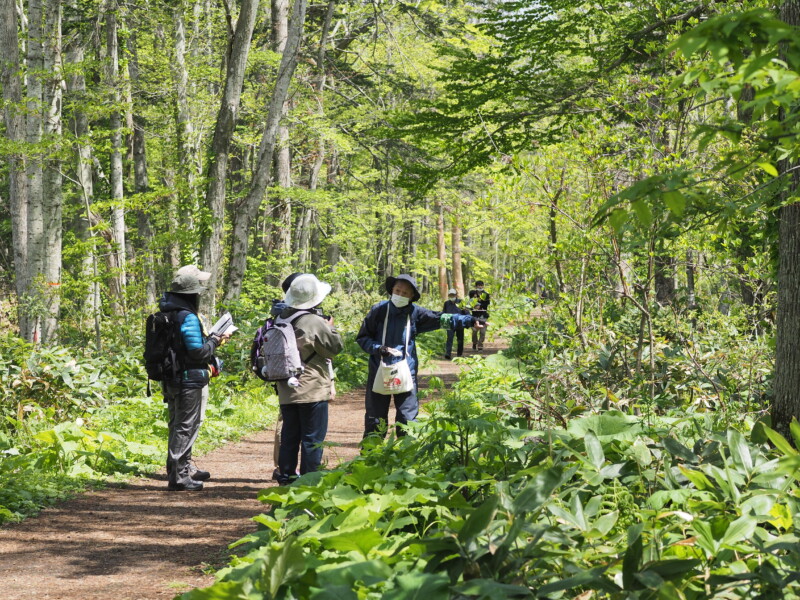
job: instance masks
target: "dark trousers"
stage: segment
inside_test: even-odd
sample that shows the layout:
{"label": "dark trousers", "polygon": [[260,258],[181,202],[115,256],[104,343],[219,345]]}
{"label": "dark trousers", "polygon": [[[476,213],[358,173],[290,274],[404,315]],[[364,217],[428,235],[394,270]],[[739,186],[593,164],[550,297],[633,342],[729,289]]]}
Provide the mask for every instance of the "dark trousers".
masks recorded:
{"label": "dark trousers", "polygon": [[168,435],[168,456],[167,467],[169,481],[174,484],[184,484],[191,482],[190,465],[193,444],[196,440],[203,417],[203,406],[204,388],[192,388],[174,387],[166,385],[163,388],[164,398],[168,405],[169,412]]}
{"label": "dark trousers", "polygon": [[282,404],[280,408],[283,421],[278,462],[280,473],[278,481],[282,485],[289,483],[297,471],[298,450],[300,454],[300,475],[318,470],[321,463],[323,452],[322,446],[327,432],[328,422],[328,402],[323,402],[292,404]]}
{"label": "dark trousers", "polygon": [[464,331],[462,327],[455,330],[447,330],[447,338],[445,350],[445,356],[449,358],[452,354],[452,350],[454,335],[457,339],[457,355],[462,357],[464,344]]}
{"label": "dark trousers", "polygon": [[[396,412],[395,421],[399,424],[404,424],[416,420],[419,410],[416,381],[412,391],[400,394],[388,395],[378,394],[371,391],[372,383],[368,383],[366,398],[365,430],[364,437],[375,432],[381,431],[385,435],[391,399],[394,398]],[[398,426],[397,431],[398,435],[404,435],[403,429]]]}

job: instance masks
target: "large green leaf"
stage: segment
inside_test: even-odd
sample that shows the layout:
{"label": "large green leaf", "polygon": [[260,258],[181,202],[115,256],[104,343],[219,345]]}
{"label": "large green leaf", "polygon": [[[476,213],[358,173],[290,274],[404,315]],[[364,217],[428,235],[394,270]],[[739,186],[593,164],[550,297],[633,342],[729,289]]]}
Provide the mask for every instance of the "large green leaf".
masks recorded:
{"label": "large green leaf", "polygon": [[599,415],[595,415],[569,420],[567,430],[577,437],[584,437],[588,431],[592,431],[602,443],[613,440],[633,440],[643,431],[638,418],[626,415],[617,411],[610,411]]}
{"label": "large green leaf", "polygon": [[588,459],[590,463],[598,470],[605,464],[605,456],[602,445],[594,432],[588,431],[584,437],[584,441]]}
{"label": "large green leaf", "polygon": [[382,542],[383,538],[379,532],[372,528],[363,528],[361,529],[340,531],[325,535],[320,538],[324,547],[342,552],[356,551],[366,557],[370,550]]}
{"label": "large green leaf", "polygon": [[495,514],[498,502],[498,498],[495,494],[488,498],[476,509],[471,513],[459,532],[458,537],[459,541],[465,544],[484,532],[492,520]]}
{"label": "large green leaf", "polygon": [[522,489],[512,501],[512,507],[515,514],[520,514],[536,510],[542,506],[548,499],[553,491],[560,484],[562,473],[560,469],[555,468],[551,468],[539,472],[531,479],[526,487]]}

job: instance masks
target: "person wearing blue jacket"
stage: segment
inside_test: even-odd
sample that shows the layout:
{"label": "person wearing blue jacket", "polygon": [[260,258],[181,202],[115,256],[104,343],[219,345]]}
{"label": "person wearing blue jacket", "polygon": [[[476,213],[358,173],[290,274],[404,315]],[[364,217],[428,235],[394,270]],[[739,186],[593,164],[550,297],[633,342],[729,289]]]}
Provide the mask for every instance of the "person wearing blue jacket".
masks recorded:
{"label": "person wearing blue jacket", "polygon": [[176,317],[172,343],[179,367],[176,378],[164,381],[162,387],[164,398],[169,410],[168,459],[167,463],[168,489],[174,491],[195,491],[204,489],[202,481],[210,478],[210,473],[193,468],[191,457],[193,444],[196,440],[202,420],[203,405],[211,375],[218,371],[219,363],[215,355],[216,349],[229,337],[206,336],[198,312],[199,296],[205,289],[201,284],[196,274],[184,271],[177,274],[158,305],[161,312],[174,312]]}
{"label": "person wearing blue jacket", "polygon": [[[396,412],[395,423],[404,424],[416,420],[419,408],[417,393],[417,371],[418,363],[415,340],[417,334],[442,328],[453,329],[468,327],[483,328],[481,320],[469,315],[436,312],[414,304],[420,298],[415,279],[406,273],[395,277],[387,277],[385,287],[390,299],[374,305],[364,319],[357,337],[357,344],[370,355],[365,404],[365,437],[384,428],[388,418],[390,402],[393,396]],[[390,364],[407,359],[413,380],[413,389],[408,392],[391,395],[381,394],[371,391],[381,360]],[[407,340],[405,333],[408,326],[410,334]],[[398,427],[398,434],[402,435],[403,429]]]}

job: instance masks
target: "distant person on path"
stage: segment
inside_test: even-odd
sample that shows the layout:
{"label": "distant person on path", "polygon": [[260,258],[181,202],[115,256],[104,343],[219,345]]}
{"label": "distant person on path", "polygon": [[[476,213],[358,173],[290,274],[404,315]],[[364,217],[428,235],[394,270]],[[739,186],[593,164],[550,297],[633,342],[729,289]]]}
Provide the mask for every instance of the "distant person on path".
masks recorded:
{"label": "distant person on path", "polygon": [[199,432],[208,398],[208,386],[211,376],[218,374],[220,364],[215,355],[216,349],[231,336],[207,336],[198,313],[199,295],[205,291],[199,279],[208,280],[210,273],[200,271],[196,266],[188,265],[178,270],[168,290],[159,303],[160,312],[177,312],[177,334],[173,341],[172,349],[178,358],[180,370],[176,379],[164,380],[162,388],[169,412],[168,457],[167,463],[168,489],[174,491],[195,491],[204,489],[202,481],[210,478],[210,472],[197,469],[192,460],[192,448]]}
{"label": "distant person on path", "polygon": [[285,320],[299,313],[304,313],[292,321],[301,360],[305,368],[294,382],[290,379],[276,382],[283,422],[278,461],[278,482],[284,486],[297,478],[298,451],[300,452],[300,475],[318,470],[321,464],[323,452],[322,445],[327,434],[328,418],[328,402],[333,399],[333,372],[331,359],[343,350],[343,340],[335,328],[332,317],[323,317],[317,308],[331,291],[331,285],[319,281],[315,275],[303,274],[292,279],[284,300],[286,307],[279,315],[280,319]]}
{"label": "distant person on path", "polygon": [[[418,364],[415,341],[417,334],[442,328],[451,329],[462,329],[466,327],[483,328],[483,324],[472,315],[450,314],[432,311],[414,304],[420,298],[415,279],[406,273],[395,277],[387,277],[384,287],[391,298],[373,306],[365,317],[357,337],[357,343],[370,355],[365,404],[365,437],[379,430],[388,420],[390,402],[393,396],[396,410],[396,423],[403,424],[416,420],[419,408],[417,393],[417,368]],[[386,394],[375,392],[373,388],[381,363],[392,365],[407,360],[412,385],[408,392]],[[402,428],[398,428],[399,435],[403,434]]]}
{"label": "distant person on path", "polygon": [[[485,291],[484,282],[479,280],[475,282],[475,288],[469,291],[468,296],[470,300],[470,304],[472,316],[485,321],[489,318],[488,308],[491,301],[489,293]],[[472,335],[472,349],[482,350],[484,345],[486,330],[487,329],[483,328],[479,330],[473,330]]]}
{"label": "distant person on path", "polygon": [[[464,332],[463,328],[447,329],[447,339],[445,349],[445,358],[449,360],[452,358],[452,349],[454,336],[457,338],[457,357],[463,356],[464,337]],[[442,312],[448,314],[457,314],[461,315],[470,313],[462,306],[463,301],[457,297],[457,290],[451,288],[448,292],[448,298],[443,307]]]}

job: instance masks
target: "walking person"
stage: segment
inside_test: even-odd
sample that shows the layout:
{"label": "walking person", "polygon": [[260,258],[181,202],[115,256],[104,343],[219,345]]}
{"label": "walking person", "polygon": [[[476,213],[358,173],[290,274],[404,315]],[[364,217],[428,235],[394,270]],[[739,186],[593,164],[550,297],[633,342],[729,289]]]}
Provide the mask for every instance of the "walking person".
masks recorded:
{"label": "walking person", "polygon": [[[464,337],[464,331],[462,327],[457,329],[448,329],[444,357],[449,360],[452,358],[452,349],[454,337],[457,338],[457,357],[463,356]],[[463,301],[457,297],[457,290],[451,288],[448,292],[448,298],[443,307],[442,312],[449,314],[468,314],[467,310],[463,308],[462,303]]]}
{"label": "walking person", "polygon": [[298,450],[300,455],[299,475],[319,470],[323,453],[322,445],[327,434],[328,418],[328,404],[333,398],[333,370],[330,360],[343,350],[343,340],[335,328],[332,317],[323,317],[317,309],[331,290],[331,286],[318,280],[313,274],[302,274],[293,279],[284,300],[287,306],[277,318],[283,321],[289,320],[296,336],[297,347],[304,369],[299,376],[276,382],[283,422],[278,460],[278,482],[283,486],[297,478]]}
{"label": "walking person", "polygon": [[168,458],[167,463],[168,489],[174,491],[195,491],[203,489],[203,481],[210,478],[210,473],[196,468],[191,459],[193,446],[198,435],[208,397],[208,386],[212,374],[218,373],[219,362],[215,355],[216,349],[230,337],[207,336],[198,315],[199,297],[205,290],[198,279],[207,274],[190,265],[179,270],[159,304],[160,312],[175,313],[175,330],[171,344],[179,365],[175,377],[164,381],[162,387],[164,398],[169,410],[168,435]]}
{"label": "walking person", "polygon": [[[462,329],[466,327],[482,328],[483,324],[472,315],[452,314],[432,311],[414,304],[421,297],[415,281],[411,275],[404,274],[386,279],[385,288],[391,298],[373,306],[365,317],[357,337],[357,344],[370,355],[365,402],[365,437],[380,430],[387,423],[390,403],[393,397],[396,411],[395,423],[404,424],[416,420],[419,408],[417,393],[417,369],[418,363],[415,340],[417,334],[442,328],[448,329]],[[389,373],[389,380],[377,376],[380,371]],[[395,387],[397,391],[388,391],[387,385]],[[403,429],[398,426],[398,434],[403,435]]]}
{"label": "walking person", "polygon": [[[475,282],[475,288],[469,291],[468,296],[470,300],[471,311],[473,316],[486,322],[489,317],[488,308],[491,301],[490,295],[485,289],[484,282],[479,280]],[[472,350],[483,350],[486,332],[485,328],[478,330],[473,330],[472,335]]]}

